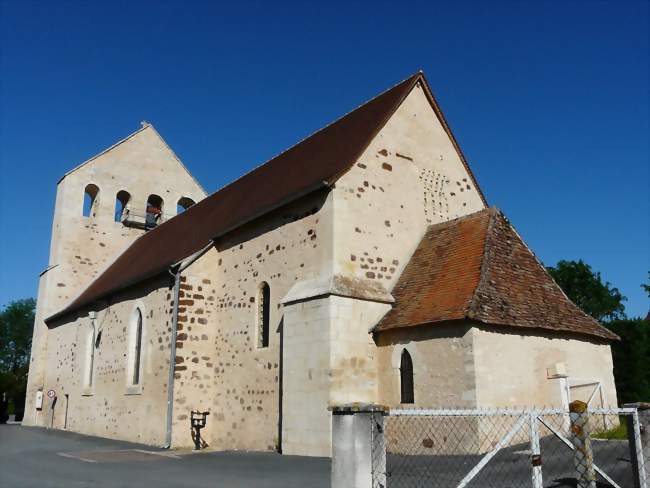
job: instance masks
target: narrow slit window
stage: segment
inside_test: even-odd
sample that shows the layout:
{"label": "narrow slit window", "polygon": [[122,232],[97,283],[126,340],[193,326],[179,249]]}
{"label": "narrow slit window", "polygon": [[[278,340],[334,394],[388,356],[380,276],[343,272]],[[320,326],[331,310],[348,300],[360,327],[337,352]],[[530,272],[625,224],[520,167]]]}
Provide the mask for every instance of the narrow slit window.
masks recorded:
{"label": "narrow slit window", "polygon": [[94,326],[91,324],[87,332],[86,349],[86,366],[84,378],[84,386],[88,388],[92,387],[93,383],[94,356],[95,350],[95,333]]}
{"label": "narrow slit window", "polygon": [[270,311],[270,287],[265,281],[260,287],[258,292],[257,309],[257,322],[258,328],[257,335],[259,348],[266,348],[269,344],[269,333]]}
{"label": "narrow slit window", "polygon": [[137,309],[136,314],[135,332],[133,358],[133,364],[132,385],[140,385],[140,370],[141,356],[142,334],[142,315],[140,309]]}
{"label": "narrow slit window", "polygon": [[99,189],[96,185],[92,184],[88,184],[85,188],[84,192],[83,209],[83,217],[95,217],[98,205],[98,201]]}
{"label": "narrow slit window", "polygon": [[400,367],[401,404],[410,404],[414,403],[414,389],[413,366],[412,359],[408,351],[404,349],[401,356]]}

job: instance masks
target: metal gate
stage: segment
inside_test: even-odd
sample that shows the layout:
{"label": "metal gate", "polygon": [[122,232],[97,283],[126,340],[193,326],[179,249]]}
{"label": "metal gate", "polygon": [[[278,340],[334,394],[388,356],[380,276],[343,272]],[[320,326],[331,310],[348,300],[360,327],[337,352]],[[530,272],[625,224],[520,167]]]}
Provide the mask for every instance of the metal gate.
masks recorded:
{"label": "metal gate", "polygon": [[577,412],[560,409],[417,410],[403,409],[375,414],[372,423],[372,470],[373,488],[465,487],[508,488],[523,487],[650,488],[650,480],[646,483],[648,458],[644,456],[637,410],[632,408],[601,408]]}

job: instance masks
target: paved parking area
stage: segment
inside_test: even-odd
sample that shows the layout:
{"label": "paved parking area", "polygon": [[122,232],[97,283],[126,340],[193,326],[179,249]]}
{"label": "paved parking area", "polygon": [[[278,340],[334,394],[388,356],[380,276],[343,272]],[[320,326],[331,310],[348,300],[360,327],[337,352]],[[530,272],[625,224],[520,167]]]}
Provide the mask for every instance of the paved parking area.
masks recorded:
{"label": "paved parking area", "polygon": [[168,451],[141,445],[86,436],[67,432],[25,427],[17,425],[0,425],[0,487],[42,488],[49,487],[138,487],[149,486],[158,488],[197,487],[226,488],[235,487],[258,488],[284,488],[299,487],[330,488],[330,459],[279,455],[271,453],[221,452],[205,452],[199,453]]}

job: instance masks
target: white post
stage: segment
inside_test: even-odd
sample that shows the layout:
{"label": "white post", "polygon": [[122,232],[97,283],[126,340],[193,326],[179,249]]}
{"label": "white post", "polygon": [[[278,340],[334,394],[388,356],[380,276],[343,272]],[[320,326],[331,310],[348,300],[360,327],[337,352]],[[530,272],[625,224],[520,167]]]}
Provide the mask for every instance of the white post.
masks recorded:
{"label": "white post", "polygon": [[[383,435],[383,418],[381,414],[385,411],[385,407],[369,404],[350,404],[331,407],[332,415],[332,449],[331,482],[332,488],[373,488],[373,444],[379,442],[375,435]],[[374,471],[382,471],[381,466],[375,465]],[[382,426],[378,429],[372,424],[380,422]],[[379,464],[381,464],[381,456],[378,457]],[[385,465],[382,472],[385,476]],[[383,437],[380,443],[383,447]],[[381,487],[378,483],[377,488]]]}
{"label": "white post", "polygon": [[541,457],[541,450],[540,446],[538,422],[537,415],[535,412],[531,412],[530,417],[530,434],[531,450],[532,480],[532,488],[543,488],[542,464]]}
{"label": "white post", "polygon": [[634,488],[643,488],[650,487],[650,403],[634,403],[632,404],[626,404],[625,407],[638,409],[636,413],[626,416],[628,435],[628,440],[633,469],[635,470]]}

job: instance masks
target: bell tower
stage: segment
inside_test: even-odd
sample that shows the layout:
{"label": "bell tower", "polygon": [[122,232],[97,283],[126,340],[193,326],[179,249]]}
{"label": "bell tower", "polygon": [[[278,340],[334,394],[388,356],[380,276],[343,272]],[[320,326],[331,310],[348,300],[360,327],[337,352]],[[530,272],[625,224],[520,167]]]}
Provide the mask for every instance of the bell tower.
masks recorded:
{"label": "bell tower", "polygon": [[46,372],[44,366],[48,342],[48,329],[44,320],[63,308],[89,285],[104,268],[138,237],[156,227],[206,196],[205,192],[157,132],[151,124],[143,123],[140,129],[68,172],[58,181],[48,264],[40,276],[24,421],[25,425],[44,425],[47,419],[46,404],[40,410],[35,403],[37,392],[43,388]]}

